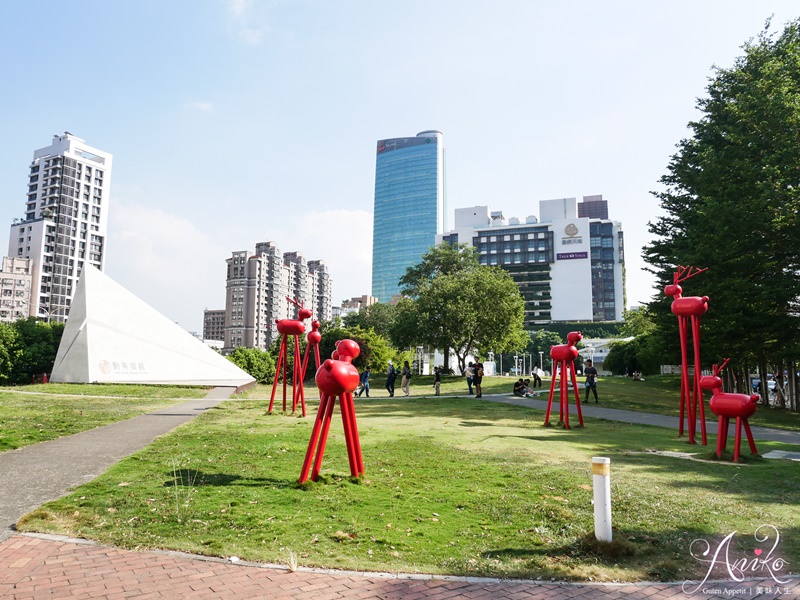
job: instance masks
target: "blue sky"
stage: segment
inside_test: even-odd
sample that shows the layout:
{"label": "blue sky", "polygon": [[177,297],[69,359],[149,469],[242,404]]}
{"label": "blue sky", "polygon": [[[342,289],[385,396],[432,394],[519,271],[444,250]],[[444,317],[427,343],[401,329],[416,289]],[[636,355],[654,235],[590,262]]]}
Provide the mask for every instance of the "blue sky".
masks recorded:
{"label": "blue sky", "polygon": [[797,0],[695,0],[651,1],[423,0],[138,0],[132,3],[97,0],[10,0],[0,3],[0,69],[5,143],[0,146],[0,238],[7,248],[8,226],[23,214],[31,154],[65,129],[115,156],[106,273],[188,330],[201,331],[203,308],[224,308],[225,260],[235,250],[253,250],[256,242],[272,240],[283,250],[327,261],[334,281],[334,302],[370,292],[375,141],[431,129],[443,130],[447,156],[447,200],[450,225],[454,208],[487,205],[510,216],[538,215],[538,200],[604,194],[611,218],[622,222],[625,233],[629,306],[648,301],[655,293],[652,278],[642,271],[641,247],[650,240],[646,225],[660,214],[654,192],[680,139],[685,137],[714,66],[731,67],[746,40],[757,36],[771,15],[773,30],[800,16]]}

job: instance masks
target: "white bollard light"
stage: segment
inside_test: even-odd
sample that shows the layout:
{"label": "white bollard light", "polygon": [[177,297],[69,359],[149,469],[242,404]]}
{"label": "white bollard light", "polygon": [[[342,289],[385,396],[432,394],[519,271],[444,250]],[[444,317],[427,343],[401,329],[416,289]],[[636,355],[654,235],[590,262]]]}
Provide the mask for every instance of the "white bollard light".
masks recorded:
{"label": "white bollard light", "polygon": [[602,457],[592,457],[592,464],[593,483],[594,497],[594,514],[595,536],[598,541],[605,542],[612,542],[612,534],[611,503],[610,480],[610,458]]}

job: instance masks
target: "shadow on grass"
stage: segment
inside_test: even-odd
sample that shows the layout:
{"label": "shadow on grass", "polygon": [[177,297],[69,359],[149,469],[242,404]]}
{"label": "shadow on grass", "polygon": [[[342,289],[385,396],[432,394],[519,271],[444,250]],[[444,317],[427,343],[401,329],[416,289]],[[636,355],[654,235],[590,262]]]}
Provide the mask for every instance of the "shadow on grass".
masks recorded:
{"label": "shadow on grass", "polygon": [[297,480],[266,478],[260,477],[256,478],[222,473],[205,473],[201,471],[192,469],[182,469],[166,473],[169,479],[164,482],[163,487],[183,487],[224,486],[247,487],[268,487],[274,489],[283,489],[297,487]]}

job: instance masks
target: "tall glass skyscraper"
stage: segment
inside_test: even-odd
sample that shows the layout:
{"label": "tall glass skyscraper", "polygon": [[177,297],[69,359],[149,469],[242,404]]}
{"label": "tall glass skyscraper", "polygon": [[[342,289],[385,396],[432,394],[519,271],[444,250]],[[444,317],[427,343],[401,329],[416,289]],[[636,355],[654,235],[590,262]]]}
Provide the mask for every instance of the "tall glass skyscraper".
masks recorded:
{"label": "tall glass skyscraper", "polygon": [[399,291],[398,283],[408,267],[417,264],[425,252],[436,243],[436,234],[442,234],[445,228],[444,161],[443,137],[440,131],[430,130],[421,132],[414,137],[380,140],[377,144],[374,213],[372,279],[372,294],[381,302],[389,302]]}

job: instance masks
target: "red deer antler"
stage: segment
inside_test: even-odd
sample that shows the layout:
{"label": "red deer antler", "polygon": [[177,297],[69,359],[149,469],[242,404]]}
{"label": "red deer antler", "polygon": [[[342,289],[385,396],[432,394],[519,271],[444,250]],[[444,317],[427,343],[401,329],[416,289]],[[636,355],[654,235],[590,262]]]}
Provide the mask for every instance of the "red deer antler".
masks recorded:
{"label": "red deer antler", "polygon": [[673,281],[677,286],[677,284],[703,272],[709,268],[705,268],[699,269],[694,270],[694,267],[690,266],[686,267],[678,265],[677,270],[673,275]]}

